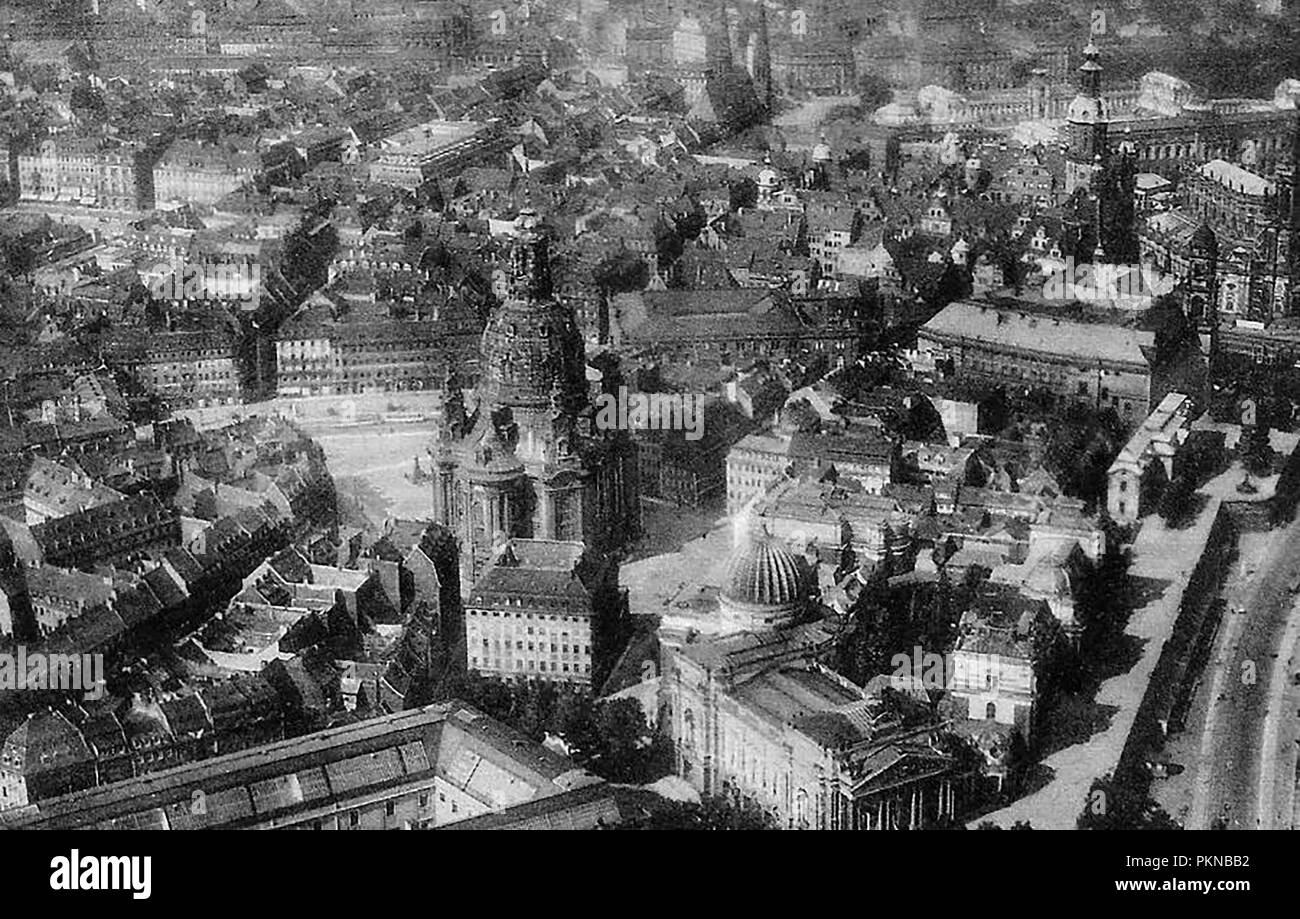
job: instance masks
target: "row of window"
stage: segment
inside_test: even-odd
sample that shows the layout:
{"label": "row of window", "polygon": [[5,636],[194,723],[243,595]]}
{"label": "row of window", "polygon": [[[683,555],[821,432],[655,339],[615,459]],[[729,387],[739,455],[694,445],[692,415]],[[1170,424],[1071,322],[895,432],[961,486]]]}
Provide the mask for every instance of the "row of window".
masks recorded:
{"label": "row of window", "polygon": [[[530,652],[535,650],[545,653],[547,649],[547,642],[526,642],[516,639],[514,649],[522,651],[526,648]],[[560,653],[566,655],[570,654],[570,645],[566,643],[549,642],[549,651],[553,654]],[[489,639],[484,637],[481,642],[485,650],[490,647],[500,650],[502,646],[501,639],[493,639],[489,646]],[[576,654],[580,652],[589,657],[591,653],[590,645],[584,645],[572,644],[572,653]],[[508,638],[505,642],[505,650],[510,651],[510,642]]]}
{"label": "row of window", "polygon": [[[550,661],[549,666],[549,672],[579,675],[590,675],[592,665]],[[481,667],[499,670],[509,670],[509,660],[504,663],[501,658],[483,658]],[[525,669],[529,671],[548,672],[548,661],[527,660]],[[520,659],[514,659],[515,671],[523,671],[525,667],[525,661]],[[480,665],[478,657],[471,657],[471,666],[477,669]]]}

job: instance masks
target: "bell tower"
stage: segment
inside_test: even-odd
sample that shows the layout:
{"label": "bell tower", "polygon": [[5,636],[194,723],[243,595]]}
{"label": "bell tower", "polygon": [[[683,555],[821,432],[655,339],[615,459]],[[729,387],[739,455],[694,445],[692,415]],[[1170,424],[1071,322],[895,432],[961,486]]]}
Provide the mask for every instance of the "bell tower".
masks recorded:
{"label": "bell tower", "polygon": [[1067,111],[1066,191],[1067,195],[1081,188],[1094,188],[1100,171],[1105,168],[1107,157],[1107,125],[1101,95],[1101,78],[1102,68],[1098,60],[1100,50],[1090,41],[1084,50],[1084,63],[1079,67],[1078,91]]}

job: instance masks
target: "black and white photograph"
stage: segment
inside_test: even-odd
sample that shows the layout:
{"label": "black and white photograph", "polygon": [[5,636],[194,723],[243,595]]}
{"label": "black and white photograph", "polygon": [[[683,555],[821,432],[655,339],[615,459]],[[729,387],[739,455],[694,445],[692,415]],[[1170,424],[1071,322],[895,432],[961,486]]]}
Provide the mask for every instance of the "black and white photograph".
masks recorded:
{"label": "black and white photograph", "polygon": [[[936,831],[922,837],[858,837],[851,851],[882,872],[915,858],[969,883],[1051,884],[1060,859],[1088,863],[1080,896],[1200,895],[1228,910],[1257,884],[1274,836],[1007,835],[952,837],[937,831],[1280,831],[1300,829],[1300,8],[1293,0],[200,0],[0,0],[0,832],[0,845],[14,892],[142,900],[185,885],[236,836],[138,834],[143,830],[587,830],[543,858],[636,863],[648,891],[672,892],[678,856],[625,830],[666,830],[684,860],[698,831]],[[326,892],[340,837],[246,837],[258,863],[295,858]],[[510,837],[437,837],[418,858],[512,861]],[[741,834],[728,844],[753,865],[819,852]],[[383,852],[413,849],[370,835],[347,859],[382,878]],[[274,905],[275,873],[240,882],[254,900]],[[852,864],[832,840],[824,864]]]}

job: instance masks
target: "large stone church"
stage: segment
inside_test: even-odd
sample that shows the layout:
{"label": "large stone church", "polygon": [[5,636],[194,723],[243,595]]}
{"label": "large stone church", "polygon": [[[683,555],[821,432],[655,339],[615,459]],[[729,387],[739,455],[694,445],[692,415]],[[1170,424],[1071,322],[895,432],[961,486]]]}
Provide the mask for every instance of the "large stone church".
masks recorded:
{"label": "large stone church", "polygon": [[583,342],[571,309],[553,296],[547,234],[533,213],[520,216],[507,270],[505,297],[485,327],[481,346],[480,377],[469,409],[453,372],[445,384],[441,417],[430,448],[433,461],[433,499],[435,520],[452,529],[461,541],[463,586],[469,590],[507,539],[520,538],[576,542],[599,552],[615,548],[636,531],[635,456],[626,432],[595,430]]}

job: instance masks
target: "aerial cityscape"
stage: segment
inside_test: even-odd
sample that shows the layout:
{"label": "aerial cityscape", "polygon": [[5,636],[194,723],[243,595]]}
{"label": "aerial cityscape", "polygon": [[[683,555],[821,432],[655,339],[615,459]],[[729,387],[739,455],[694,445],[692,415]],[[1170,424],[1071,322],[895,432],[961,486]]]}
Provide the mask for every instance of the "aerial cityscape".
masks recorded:
{"label": "aerial cityscape", "polygon": [[[0,26],[0,829],[1300,830],[1300,7],[1295,0],[868,0],[2,0]],[[76,890],[77,849],[50,884]]]}

